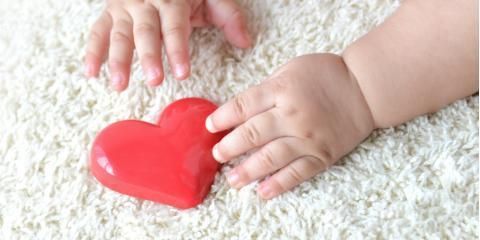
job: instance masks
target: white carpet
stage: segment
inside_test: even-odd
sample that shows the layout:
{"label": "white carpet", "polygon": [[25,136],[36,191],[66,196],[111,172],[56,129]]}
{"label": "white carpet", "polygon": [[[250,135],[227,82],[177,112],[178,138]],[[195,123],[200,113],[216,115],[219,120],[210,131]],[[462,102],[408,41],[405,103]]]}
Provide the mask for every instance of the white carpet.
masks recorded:
{"label": "white carpet", "polygon": [[282,63],[295,56],[315,52],[340,52],[350,43],[384,19],[399,5],[394,0],[256,1],[252,0],[241,2],[249,11],[250,26],[256,38],[255,48],[245,51],[235,49],[228,45],[218,31],[211,29],[196,31],[192,38],[193,74],[189,81],[177,82],[169,77],[161,87],[153,90],[145,86],[139,64],[135,61],[131,85],[127,91],[119,95],[105,86],[105,70],[98,80],[87,81],[82,75],[82,59],[89,27],[103,8],[103,0],[42,0],[16,1],[0,0],[0,239],[311,239],[379,239],[390,238],[465,239],[478,238],[478,179],[478,96],[457,102],[435,114],[424,116],[399,127],[377,131],[363,144],[329,171],[272,201],[264,202],[257,197],[252,184],[239,191],[228,188],[223,173],[231,166],[225,166],[217,177],[211,193],[203,204],[192,210],[182,211],[121,195],[103,187],[90,175],[87,162],[90,145],[98,131],[113,121],[130,118],[152,121],[167,104],[182,97],[199,96],[221,103],[247,87],[260,81]]}

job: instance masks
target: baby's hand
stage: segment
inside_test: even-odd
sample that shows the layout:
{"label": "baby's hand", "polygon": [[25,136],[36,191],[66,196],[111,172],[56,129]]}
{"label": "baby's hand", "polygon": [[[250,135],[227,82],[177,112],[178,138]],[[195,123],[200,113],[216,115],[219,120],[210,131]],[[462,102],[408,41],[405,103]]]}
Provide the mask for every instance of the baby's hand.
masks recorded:
{"label": "baby's hand", "polygon": [[116,90],[120,91],[125,89],[128,84],[134,45],[137,50],[143,70],[148,80],[149,85],[156,86],[160,84],[164,78],[164,73],[162,63],[162,43],[164,44],[170,67],[177,79],[186,79],[190,73],[190,66],[188,44],[188,40],[193,27],[206,26],[212,24],[223,30],[227,40],[237,47],[245,48],[250,46],[251,42],[247,31],[245,19],[241,10],[234,0],[177,0],[173,1],[161,0],[108,0],[106,9],[93,26],[88,43],[85,61],[85,73],[87,77],[97,76],[101,65],[107,55],[109,68],[111,76],[111,83]]}
{"label": "baby's hand", "polygon": [[213,156],[217,161],[224,163],[250,150],[258,148],[250,157],[227,174],[227,179],[232,187],[239,188],[257,179],[273,174],[270,178],[263,181],[257,190],[262,198],[269,199],[286,191],[324,170],[350,151],[372,132],[374,124],[369,108],[355,79],[349,71],[341,57],[329,54],[315,54],[296,58],[281,68],[266,81],[245,91],[216,110],[206,121],[206,127],[212,133],[236,127],[233,131],[224,137],[213,149]]}

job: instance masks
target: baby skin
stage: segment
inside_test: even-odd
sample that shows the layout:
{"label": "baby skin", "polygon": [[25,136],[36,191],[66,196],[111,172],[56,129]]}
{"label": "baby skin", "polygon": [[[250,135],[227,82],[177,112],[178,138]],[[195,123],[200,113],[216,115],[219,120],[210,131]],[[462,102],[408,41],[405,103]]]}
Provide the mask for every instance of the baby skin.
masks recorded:
{"label": "baby skin", "polygon": [[[424,0],[404,0],[396,12],[382,24],[349,46],[341,56],[332,54],[312,54],[294,58],[257,86],[253,86],[221,106],[206,119],[206,128],[211,132],[234,129],[211,150],[216,161],[224,163],[248,152],[253,152],[246,160],[227,173],[227,180],[232,187],[240,188],[256,180],[262,180],[257,189],[259,195],[265,199],[271,199],[325,170],[356,147],[375,129],[398,125],[420,115],[435,111],[456,100],[470,95],[478,91],[478,39],[476,10],[478,2],[469,0],[446,1]],[[189,74],[188,38],[193,27],[207,26],[212,24],[222,29],[228,41],[238,47],[246,48],[251,45],[242,11],[233,0],[180,0],[176,1],[110,0],[104,13],[94,25],[87,49],[86,62],[86,74],[89,78],[98,74],[101,64],[107,53],[112,85],[117,90],[122,91],[127,86],[134,45],[137,50],[149,84],[153,86],[160,84],[164,76],[161,60],[161,46],[163,41],[171,70],[177,79],[185,79]]]}

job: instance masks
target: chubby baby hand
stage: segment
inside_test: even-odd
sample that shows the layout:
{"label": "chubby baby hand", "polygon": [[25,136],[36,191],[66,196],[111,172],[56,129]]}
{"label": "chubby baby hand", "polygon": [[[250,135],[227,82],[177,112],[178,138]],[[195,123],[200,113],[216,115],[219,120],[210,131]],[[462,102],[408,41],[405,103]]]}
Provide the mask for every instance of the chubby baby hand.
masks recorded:
{"label": "chubby baby hand", "polygon": [[149,85],[156,86],[160,84],[164,78],[164,70],[162,64],[162,45],[164,45],[171,71],[177,79],[186,79],[190,73],[190,68],[188,40],[193,27],[213,25],[222,29],[228,41],[238,47],[246,48],[250,46],[251,42],[247,31],[245,18],[239,6],[232,0],[177,0],[173,1],[161,0],[107,0],[107,5],[104,11],[92,28],[86,52],[85,63],[85,76],[90,77],[97,76],[101,65],[107,55],[112,87],[119,91],[124,90],[128,84],[133,53],[133,49],[136,49]]}
{"label": "chubby baby hand", "polygon": [[326,169],[354,148],[369,135],[374,128],[374,122],[368,106],[354,77],[349,71],[342,58],[332,54],[315,54],[298,57],[292,60],[259,85],[252,87],[221,106],[206,119],[206,127],[211,132],[217,132],[236,127],[213,148],[213,157],[223,164],[251,150],[255,150],[249,158],[227,173],[227,180],[232,187],[239,188],[254,181],[272,175],[260,183],[257,192],[263,199],[270,199],[290,189]]}

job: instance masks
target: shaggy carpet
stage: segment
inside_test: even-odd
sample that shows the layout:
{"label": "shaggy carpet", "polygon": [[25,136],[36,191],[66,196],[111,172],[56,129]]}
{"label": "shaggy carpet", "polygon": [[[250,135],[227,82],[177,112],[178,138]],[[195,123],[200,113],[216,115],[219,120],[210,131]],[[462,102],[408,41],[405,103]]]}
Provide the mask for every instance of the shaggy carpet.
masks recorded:
{"label": "shaggy carpet", "polygon": [[0,239],[385,239],[446,239],[478,238],[479,213],[478,184],[478,99],[478,95],[458,101],[436,113],[422,116],[395,128],[377,130],[362,144],[328,171],[271,201],[263,201],[255,193],[256,182],[238,191],[228,187],[224,174],[236,163],[225,165],[217,176],[211,191],[204,203],[193,209],[182,211],[166,206],[121,195],[102,186],[91,175],[87,163],[90,145],[98,131],[112,122],[129,118],[153,121],[167,104],[177,99],[194,96],[207,98],[220,104],[250,86],[259,82],[292,57],[315,52],[341,53],[346,46],[381,22],[397,8],[400,2],[393,0],[258,1],[248,0],[239,2],[248,12],[249,26],[255,38],[255,47],[247,50],[236,49],[226,43],[221,33],[214,29],[195,30],[191,39],[192,75],[187,81],[177,82],[169,76],[159,89],[146,88],[140,66],[135,58],[130,88],[121,94],[115,93],[106,85],[107,71],[103,70],[98,79],[88,80],[82,76],[82,59],[90,27],[99,15],[104,5],[103,0],[32,0],[14,1],[0,0]]}

